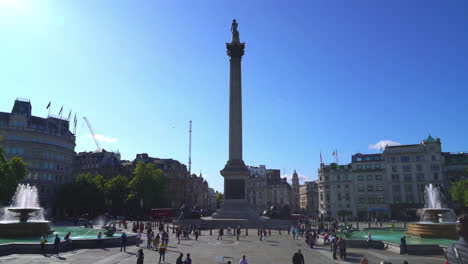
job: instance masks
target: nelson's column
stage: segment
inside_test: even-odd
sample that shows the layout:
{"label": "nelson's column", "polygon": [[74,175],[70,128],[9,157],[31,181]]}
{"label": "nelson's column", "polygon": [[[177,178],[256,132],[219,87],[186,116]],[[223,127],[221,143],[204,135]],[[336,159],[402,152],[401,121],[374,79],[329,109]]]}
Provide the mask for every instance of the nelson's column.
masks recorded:
{"label": "nelson's column", "polygon": [[221,207],[213,216],[213,218],[236,219],[258,219],[256,212],[250,206],[246,198],[247,190],[247,183],[250,173],[243,160],[242,155],[242,106],[241,71],[241,60],[244,53],[245,43],[241,43],[239,37],[239,33],[237,29],[238,25],[234,19],[231,27],[232,35],[231,43],[226,43],[227,49],[227,54],[230,59],[230,85],[229,118],[229,159],[223,170],[221,170],[221,174],[224,178],[224,202]]}

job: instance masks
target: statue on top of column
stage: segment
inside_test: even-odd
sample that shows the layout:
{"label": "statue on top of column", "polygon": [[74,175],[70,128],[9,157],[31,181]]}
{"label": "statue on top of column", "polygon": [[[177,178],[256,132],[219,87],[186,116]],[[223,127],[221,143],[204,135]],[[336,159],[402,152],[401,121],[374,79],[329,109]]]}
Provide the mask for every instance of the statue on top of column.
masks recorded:
{"label": "statue on top of column", "polygon": [[240,43],[239,34],[238,29],[237,31],[238,24],[235,19],[234,19],[232,23],[231,29],[232,35],[232,41],[230,42],[235,43]]}

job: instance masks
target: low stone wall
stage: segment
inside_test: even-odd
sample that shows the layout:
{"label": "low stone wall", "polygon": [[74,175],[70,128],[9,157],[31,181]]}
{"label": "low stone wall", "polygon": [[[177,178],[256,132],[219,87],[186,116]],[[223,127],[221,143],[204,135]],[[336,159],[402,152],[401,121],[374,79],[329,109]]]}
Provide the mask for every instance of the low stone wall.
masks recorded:
{"label": "low stone wall", "polygon": [[[45,253],[49,254],[52,253],[53,247],[53,243],[46,243],[44,252],[40,249],[40,243],[9,243],[7,244],[0,244],[0,256],[3,256],[13,254],[40,254]],[[120,247],[120,235],[119,237],[102,239],[99,244],[97,239],[91,239],[73,240],[70,248],[64,240],[60,244],[59,252],[65,252],[70,250],[81,249],[92,249],[97,248]],[[127,246],[134,245],[136,244],[136,236],[132,235],[127,236]]]}
{"label": "low stone wall", "polygon": [[276,229],[281,228],[282,230],[286,230],[296,223],[294,220],[273,219],[261,220],[247,220],[225,219],[215,219],[211,220],[201,219],[185,219],[183,220],[174,221],[173,224],[178,225],[184,225],[182,226],[193,225],[199,227],[203,229],[216,229],[220,227],[226,228],[229,227],[233,228],[238,226],[238,225],[242,228],[267,228]]}
{"label": "low stone wall", "polygon": [[[366,240],[354,240],[345,238],[346,242],[346,247],[349,248],[368,248],[368,244]],[[383,241],[378,240],[374,240],[372,241],[371,242],[371,247],[374,249],[385,249],[385,245],[384,245]],[[319,240],[320,238],[322,242],[323,240],[323,236],[319,236]]]}
{"label": "low stone wall", "polygon": [[[447,247],[443,245],[429,244],[415,244],[411,245],[407,245],[406,252],[406,254],[411,255],[444,255],[447,248]],[[400,245],[398,244],[393,243],[385,241],[382,242],[385,244],[385,249],[397,254],[400,254]]]}

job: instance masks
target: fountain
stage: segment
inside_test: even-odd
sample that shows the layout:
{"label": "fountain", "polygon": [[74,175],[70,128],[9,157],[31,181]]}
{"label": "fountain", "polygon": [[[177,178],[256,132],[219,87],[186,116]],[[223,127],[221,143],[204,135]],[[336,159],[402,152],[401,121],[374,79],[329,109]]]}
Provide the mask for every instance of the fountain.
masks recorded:
{"label": "fountain", "polygon": [[11,206],[2,208],[3,214],[0,221],[0,237],[28,237],[40,235],[50,231],[49,221],[44,221],[43,210],[39,205],[38,195],[36,187],[34,186],[19,184],[13,197]]}
{"label": "fountain", "polygon": [[425,189],[426,206],[421,211],[421,221],[419,222],[409,224],[406,234],[423,238],[438,238],[457,239],[457,235],[455,225],[456,215],[452,209],[444,207],[444,198],[438,187],[434,187],[431,183]]}

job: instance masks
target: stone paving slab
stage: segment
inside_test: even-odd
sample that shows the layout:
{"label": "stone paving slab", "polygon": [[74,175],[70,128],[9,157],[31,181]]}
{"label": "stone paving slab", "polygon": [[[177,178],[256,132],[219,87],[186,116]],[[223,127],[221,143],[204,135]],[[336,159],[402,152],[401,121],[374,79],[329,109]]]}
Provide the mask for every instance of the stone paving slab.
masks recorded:
{"label": "stone paving slab", "polygon": [[[406,260],[410,263],[427,264],[444,263],[444,258],[440,256],[409,256],[396,254],[383,250],[348,249],[349,261],[333,261],[329,246],[318,245],[312,249],[305,246],[304,240],[294,240],[284,231],[281,236],[276,232],[269,236],[263,241],[259,241],[256,230],[249,230],[249,236],[241,235],[240,240],[236,240],[235,236],[224,236],[222,240],[217,240],[214,231],[213,236],[209,236],[209,231],[203,231],[197,242],[194,238],[182,241],[178,245],[175,236],[170,231],[170,239],[165,263],[174,264],[180,252],[192,254],[193,263],[214,264],[223,263],[221,257],[232,257],[232,263],[239,263],[242,254],[246,254],[249,264],[262,263],[288,264],[292,262],[292,255],[297,249],[301,248],[307,263],[358,263],[362,257],[368,258],[372,264],[377,263],[383,260],[398,264]],[[139,248],[135,246],[129,246],[126,252],[120,252],[120,248],[92,249],[85,249],[61,253],[60,257],[29,254],[23,255],[13,255],[0,257],[0,264],[7,263],[93,263],[104,264],[119,263],[123,264],[130,263],[136,263],[136,253]],[[144,248],[145,258],[144,263],[158,263],[159,255],[156,251]],[[141,246],[146,246],[146,241],[142,242]],[[146,240],[146,235],[142,236]]]}

